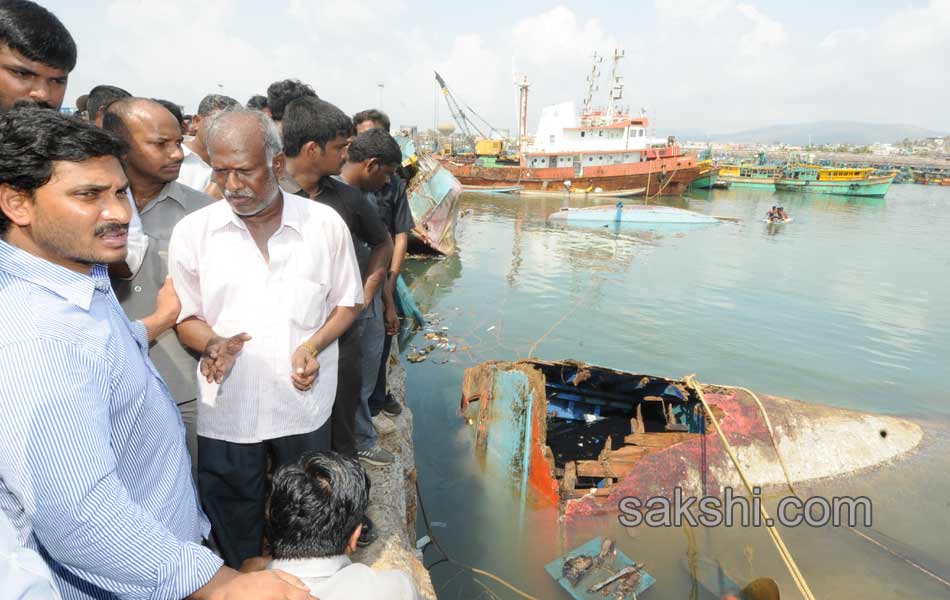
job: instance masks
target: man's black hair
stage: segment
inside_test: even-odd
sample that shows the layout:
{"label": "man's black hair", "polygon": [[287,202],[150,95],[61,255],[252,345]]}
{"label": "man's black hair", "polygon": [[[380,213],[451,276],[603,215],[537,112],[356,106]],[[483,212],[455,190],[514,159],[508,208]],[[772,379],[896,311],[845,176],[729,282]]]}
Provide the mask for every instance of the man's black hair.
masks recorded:
{"label": "man's black hair", "polygon": [[375,128],[362,132],[352,140],[348,148],[348,162],[361,162],[371,159],[377,159],[381,165],[399,165],[402,161],[402,155],[399,145],[391,135],[382,129]]}
{"label": "man's black hair", "polygon": [[180,128],[184,129],[184,116],[180,105],[170,101],[157,98],[153,100],[167,109],[175,117],[179,124]]}
{"label": "man's black hair", "polygon": [[309,97],[318,98],[317,94],[310,85],[305,84],[298,80],[287,79],[281,81],[275,82],[270,85],[267,90],[267,105],[271,113],[272,118],[276,121],[282,121],[286,108],[293,100],[303,97]]}
{"label": "man's black hair", "polygon": [[111,103],[124,98],[128,98],[132,96],[129,92],[121,88],[110,85],[97,85],[89,92],[87,102],[87,113],[90,120],[94,121],[100,111],[108,107]]}
{"label": "man's black hair", "polygon": [[325,151],[326,143],[340,136],[350,137],[356,133],[352,121],[344,112],[332,104],[312,96],[304,96],[296,99],[287,106],[282,122],[284,153],[289,157],[296,157],[306,143],[312,141]]}
{"label": "man's black hair", "polygon": [[300,461],[280,468],[273,476],[267,509],[266,534],[271,545],[273,558],[282,560],[293,559],[322,558],[344,554],[350,537],[364,517],[368,503],[369,488],[367,475],[357,459],[333,452],[306,454]]}
{"label": "man's black hair", "polygon": [[70,73],[74,68],[77,60],[77,49],[71,34],[56,16],[41,6],[28,0],[0,0],[0,45],[5,45],[29,59]]}
{"label": "man's black hair", "polygon": [[225,95],[215,94],[208,94],[200,101],[196,114],[200,116],[205,117],[216,111],[223,110],[229,110],[240,107],[240,103],[233,98]]}
{"label": "man's black hair", "polygon": [[[114,156],[119,159],[126,151],[126,144],[114,135],[82,120],[70,117],[55,111],[24,106],[13,108],[0,118],[0,185],[7,185],[19,191],[32,194],[35,190],[47,184],[53,172],[53,163],[57,161],[79,162],[103,156]],[[12,223],[0,209],[0,233],[6,233]]]}
{"label": "man's black hair", "polygon": [[263,95],[258,94],[253,96],[248,100],[246,104],[246,108],[250,110],[256,110],[260,111],[268,107],[267,97]]}
{"label": "man's black hair", "polygon": [[387,132],[389,132],[391,128],[391,123],[389,117],[382,111],[375,109],[369,109],[356,113],[353,117],[354,126],[358,126],[365,121],[371,121],[379,124]]}

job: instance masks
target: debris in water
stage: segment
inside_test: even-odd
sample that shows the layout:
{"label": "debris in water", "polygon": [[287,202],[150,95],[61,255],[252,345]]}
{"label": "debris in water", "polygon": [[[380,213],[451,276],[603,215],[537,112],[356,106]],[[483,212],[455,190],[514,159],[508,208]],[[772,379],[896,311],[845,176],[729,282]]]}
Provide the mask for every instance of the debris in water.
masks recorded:
{"label": "debris in water", "polygon": [[429,357],[424,353],[409,353],[406,357],[409,362],[414,363],[418,363],[424,361]]}
{"label": "debris in water", "polygon": [[572,586],[576,586],[580,580],[584,578],[593,566],[594,561],[590,556],[584,555],[579,555],[565,561],[563,565],[562,572],[563,577],[569,581]]}
{"label": "debris in water", "polygon": [[613,558],[616,554],[616,547],[614,541],[609,538],[604,538],[602,543],[600,552],[596,558],[595,565],[598,568],[606,564],[609,564],[608,561],[612,562]]}
{"label": "debris in water", "polygon": [[[615,582],[635,574],[638,575],[637,579],[639,582],[639,572],[644,566],[639,564],[633,564],[625,567],[613,575],[588,588],[588,593],[595,593],[609,586]],[[631,589],[635,590],[636,586]]]}
{"label": "debris in water", "polygon": [[486,330],[486,332],[490,332],[494,330],[497,327],[493,325]]}

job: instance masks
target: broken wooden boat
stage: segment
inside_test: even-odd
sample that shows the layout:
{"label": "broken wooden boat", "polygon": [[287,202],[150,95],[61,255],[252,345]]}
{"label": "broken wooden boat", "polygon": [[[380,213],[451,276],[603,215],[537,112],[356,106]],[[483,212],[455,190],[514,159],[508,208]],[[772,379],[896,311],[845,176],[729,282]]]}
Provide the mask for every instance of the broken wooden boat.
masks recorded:
{"label": "broken wooden boat", "polygon": [[427,154],[417,155],[413,141],[404,137],[397,137],[404,159],[403,165],[411,174],[406,190],[408,201],[415,226],[410,233],[410,252],[434,253],[447,256],[454,255],[457,251],[455,232],[457,224],[460,198],[462,193],[462,186],[452,173],[445,168],[436,160]]}
{"label": "broken wooden boat", "polygon": [[748,390],[652,375],[636,374],[570,361],[525,360],[514,362],[487,362],[465,371],[461,404],[463,414],[474,413],[476,455],[485,468],[502,474],[521,498],[556,503],[566,517],[618,513],[620,500],[632,496],[645,500],[656,495],[672,499],[676,487],[685,496],[721,495],[728,485],[739,495],[743,488],[736,469],[715,432],[698,396],[701,392],[752,484],[763,488],[786,485],[786,470],[792,483],[834,476],[885,463],[915,448],[922,439],[922,429],[912,421],[769,396],[755,396]]}

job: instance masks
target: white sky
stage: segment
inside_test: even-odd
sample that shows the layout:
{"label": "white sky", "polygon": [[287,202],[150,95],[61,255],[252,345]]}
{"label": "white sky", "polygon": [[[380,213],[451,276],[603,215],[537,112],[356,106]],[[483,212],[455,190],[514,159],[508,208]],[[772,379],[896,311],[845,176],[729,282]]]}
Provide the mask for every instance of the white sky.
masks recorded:
{"label": "white sky", "polygon": [[[719,133],[777,124],[830,119],[912,124],[950,132],[950,79],[946,76],[950,45],[950,0],[887,1],[807,0],[766,2],[755,0],[592,0],[555,5],[536,1],[455,3],[438,0],[255,0],[48,0],[43,3],[67,24],[79,44],[80,60],[70,82],[67,103],[99,83],[117,84],[137,95],[168,98],[193,111],[203,94],[221,90],[243,102],[278,78],[297,77],[311,84],[320,95],[350,113],[378,105],[379,83],[383,83],[383,107],[397,124],[415,124],[423,128],[438,122],[451,119],[443,99],[435,94],[433,70],[438,69],[455,93],[498,128],[515,128],[517,116],[513,72],[526,73],[531,83],[529,130],[535,130],[539,107],[566,100],[581,101],[592,50],[608,55],[617,46],[628,53],[621,70],[626,82],[625,99],[632,108],[647,107],[659,130],[693,128]],[[606,95],[609,64],[602,64],[601,96]]]}

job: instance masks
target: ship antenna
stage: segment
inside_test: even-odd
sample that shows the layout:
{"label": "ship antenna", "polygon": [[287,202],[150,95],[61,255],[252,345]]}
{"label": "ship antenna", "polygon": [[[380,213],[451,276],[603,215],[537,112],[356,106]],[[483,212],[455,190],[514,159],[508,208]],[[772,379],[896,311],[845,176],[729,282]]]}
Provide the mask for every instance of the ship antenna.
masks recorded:
{"label": "ship antenna", "polygon": [[624,85],[622,76],[619,73],[619,65],[620,61],[625,55],[625,51],[621,49],[615,49],[613,55],[613,63],[611,75],[611,86],[608,96],[607,123],[612,122],[614,116],[622,112],[621,101],[623,97],[623,91]]}
{"label": "ship antenna", "polygon": [[593,64],[590,72],[587,77],[587,88],[585,97],[583,103],[582,115],[587,115],[591,112],[593,96],[594,92],[599,90],[597,83],[600,77],[599,66],[603,59],[595,50],[592,56]]}

